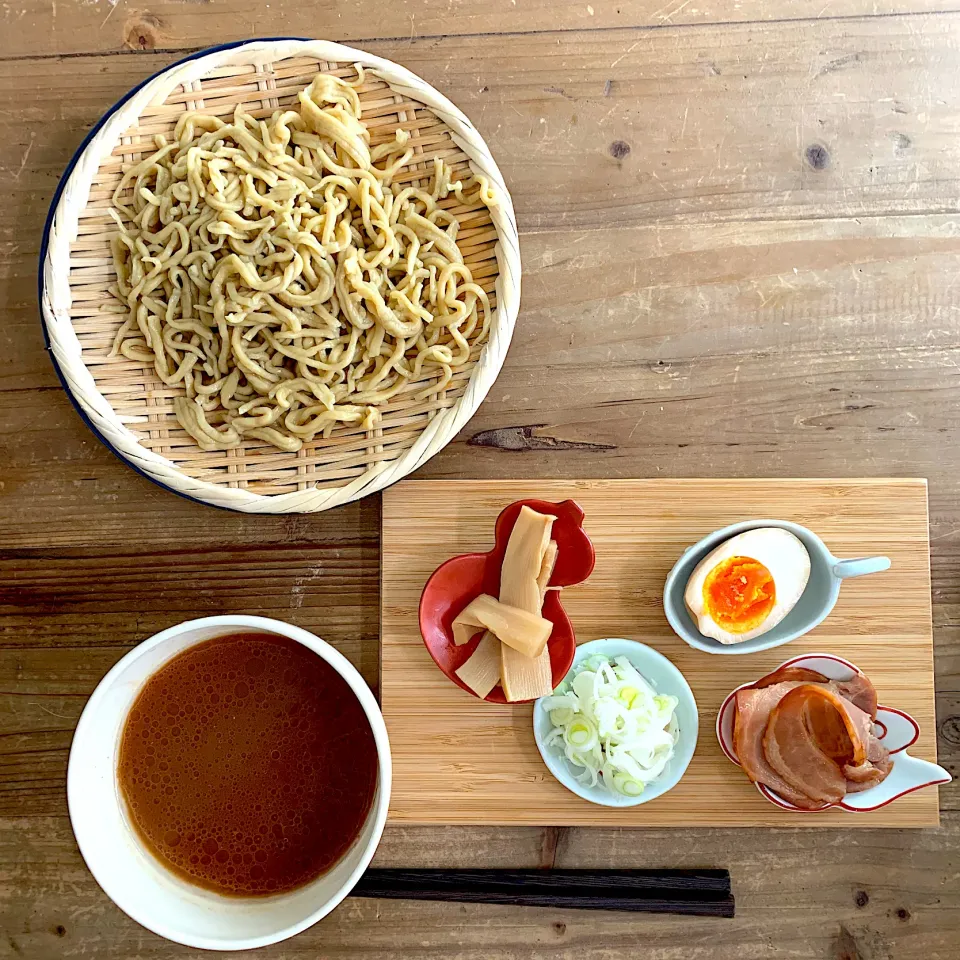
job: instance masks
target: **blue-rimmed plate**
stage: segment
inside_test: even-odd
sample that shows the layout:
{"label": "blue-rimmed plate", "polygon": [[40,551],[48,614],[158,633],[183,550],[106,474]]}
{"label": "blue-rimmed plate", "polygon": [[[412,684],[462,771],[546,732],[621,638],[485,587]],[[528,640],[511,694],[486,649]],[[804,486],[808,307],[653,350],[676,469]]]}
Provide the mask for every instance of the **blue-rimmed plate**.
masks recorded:
{"label": "blue-rimmed plate", "polygon": [[[406,476],[436,454],[461,430],[487,394],[504,361],[519,307],[520,261],[516,222],[508,190],[483,138],[459,109],[425,81],[393,62],[329,41],[281,38],[230,44],[206,50],[171,65],[130,92],[99,121],[69,165],[51,206],[42,244],[39,296],[49,353],[74,404],[100,440],[139,472],[182,496],[218,506],[254,513],[317,512],[380,490]],[[155,135],[170,134],[183,110],[194,109],[230,118],[236,106],[265,113],[297,103],[297,95],[322,71],[352,72],[357,64],[371,77],[359,95],[370,105],[369,120],[391,130],[402,124],[418,143],[420,121],[431,130],[420,138],[455,167],[465,162],[490,181],[498,201],[470,224],[484,233],[463,257],[496,295],[487,340],[440,391],[441,382],[430,371],[379,407],[381,418],[377,426],[343,425],[328,440],[319,435],[298,451],[286,452],[249,437],[237,449],[204,451],[182,430],[172,410],[179,387],[164,385],[149,364],[108,355],[123,315],[104,311],[114,279],[109,240],[116,229],[109,214],[110,200],[125,168],[155,150]]]}

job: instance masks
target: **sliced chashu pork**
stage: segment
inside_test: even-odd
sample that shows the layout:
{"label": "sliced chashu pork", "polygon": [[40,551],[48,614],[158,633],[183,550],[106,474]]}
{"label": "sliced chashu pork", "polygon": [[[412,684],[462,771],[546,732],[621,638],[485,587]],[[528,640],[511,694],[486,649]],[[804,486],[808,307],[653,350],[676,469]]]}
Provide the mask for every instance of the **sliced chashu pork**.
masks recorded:
{"label": "sliced chashu pork", "polygon": [[827,677],[817,672],[803,668],[787,666],[781,667],[757,681],[752,686],[756,689],[760,689],[784,682],[829,682]]}
{"label": "sliced chashu pork", "polygon": [[821,803],[837,803],[846,795],[847,787],[844,766],[859,766],[866,761],[867,745],[871,724],[870,716],[824,684],[801,684],[785,694],[772,710],[763,738],[763,750],[768,763],[792,788]]}
{"label": "sliced chashu pork", "polygon": [[869,714],[872,719],[876,718],[878,702],[875,687],[867,677],[858,673],[849,681],[834,681],[819,673],[805,668],[788,666],[780,668],[757,681],[753,686],[757,689],[788,681],[824,683],[833,687],[860,709]]}
{"label": "sliced chashu pork", "polygon": [[888,751],[871,732],[867,747],[867,758],[865,763],[858,766],[845,765],[844,774],[847,780],[847,793],[861,792],[883,781],[893,768],[893,761]]}
{"label": "sliced chashu pork", "polygon": [[734,745],[741,765],[751,780],[766,785],[794,805],[805,808],[814,808],[821,805],[793,787],[768,763],[763,748],[763,740],[770,714],[786,693],[801,685],[801,681],[786,681],[758,689],[749,688],[738,691],[736,695],[736,710],[734,724]]}
{"label": "sliced chashu pork", "polygon": [[[872,733],[872,723],[876,710],[876,694],[871,682],[860,674],[851,681],[837,682],[803,668],[787,667],[760,679],[753,687],[737,692],[734,726],[734,745],[744,770],[752,780],[768,786],[794,805],[809,809],[840,798],[846,793],[864,790],[882,781],[893,767],[888,753]],[[789,768],[772,766],[764,742],[771,714],[787,694],[804,685],[820,687],[841,705],[842,713],[828,697],[819,696],[807,706],[805,735],[820,745],[806,770],[805,779],[797,775],[804,767],[797,768],[789,779],[783,775]],[[858,744],[855,750],[843,718],[845,714],[855,726]],[[783,750],[777,753],[779,766],[787,762]],[[809,736],[810,724],[815,732],[814,738]],[[811,781],[815,785],[806,793]]]}
{"label": "sliced chashu pork", "polygon": [[876,720],[878,705],[877,692],[871,681],[862,674],[857,674],[849,681],[831,681],[832,685],[846,698],[862,711],[868,714],[872,720]]}

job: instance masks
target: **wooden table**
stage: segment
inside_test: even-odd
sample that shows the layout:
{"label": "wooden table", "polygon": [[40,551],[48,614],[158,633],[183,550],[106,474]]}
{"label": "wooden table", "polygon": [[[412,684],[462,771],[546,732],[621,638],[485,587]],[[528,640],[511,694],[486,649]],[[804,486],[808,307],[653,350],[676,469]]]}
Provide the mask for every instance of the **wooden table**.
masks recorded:
{"label": "wooden table", "polygon": [[[35,300],[35,270],[42,222],[59,174],[94,119],[135,82],[198,46],[262,35],[312,35],[353,42],[405,64],[452,96],[486,136],[512,189],[523,237],[524,302],[510,357],[488,400],[459,439],[421,471],[421,477],[922,475],[930,478],[940,758],[960,773],[960,271],[960,14],[942,0],[618,0],[369,0],[299,4],[283,0],[155,0],[144,7],[122,0],[9,0],[0,34],[3,310],[0,403],[0,957],[182,958],[199,956],[144,931],[111,904],[86,870],[65,817],[64,776],[72,731],[89,692],[122,653],[163,627],[193,616],[244,611],[288,619],[337,643],[375,687],[378,681],[378,502],[373,498],[326,515],[269,518],[228,514],[180,500],[140,478],[101,447],[73,412],[44,353]],[[735,922],[489,907],[350,900],[317,927],[260,955],[273,958],[608,958],[635,954],[665,960],[957,958],[960,948],[960,783],[941,790],[942,827],[926,831],[728,830],[387,829],[378,865],[730,866],[739,903]]]}

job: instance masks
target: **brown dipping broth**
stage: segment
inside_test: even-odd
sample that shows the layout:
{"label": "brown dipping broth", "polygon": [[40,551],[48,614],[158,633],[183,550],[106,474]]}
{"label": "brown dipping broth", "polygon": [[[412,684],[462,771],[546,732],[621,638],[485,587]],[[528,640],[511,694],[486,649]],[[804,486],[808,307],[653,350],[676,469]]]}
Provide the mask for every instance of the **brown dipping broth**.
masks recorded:
{"label": "brown dipping broth", "polygon": [[161,667],[146,683],[130,710],[121,739],[118,772],[120,790],[139,838],[162,864],[183,879],[221,895],[254,896],[290,891],[315,879],[335,865],[359,835],[371,806],[377,783],[378,759],[373,734],[362,706],[345,680],[321,657],[293,639],[249,632],[215,638],[191,647]]}

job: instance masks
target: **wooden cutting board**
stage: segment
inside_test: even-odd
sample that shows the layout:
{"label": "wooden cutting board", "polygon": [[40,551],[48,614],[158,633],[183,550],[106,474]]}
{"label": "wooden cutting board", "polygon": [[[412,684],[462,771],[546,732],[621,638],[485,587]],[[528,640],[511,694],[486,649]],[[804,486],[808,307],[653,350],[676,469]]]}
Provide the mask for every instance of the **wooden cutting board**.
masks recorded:
{"label": "wooden cutting board", "polygon": [[[939,823],[937,788],[925,788],[872,813],[791,814],[768,803],[720,752],[714,730],[718,706],[733,687],[757,678],[790,657],[807,652],[832,652],[854,661],[874,682],[884,703],[907,710],[918,720],[922,733],[910,753],[935,762],[935,719],[926,480],[877,479],[869,480],[732,480],[406,481],[384,492],[382,520],[381,699],[393,751],[394,777],[389,817],[396,822],[452,824],[710,826],[772,825],[929,827]],[[697,751],[680,784],[662,797],[631,809],[594,806],[561,787],[544,767],[533,740],[531,705],[498,706],[469,696],[440,674],[421,642],[417,614],[420,591],[434,568],[453,555],[491,548],[496,515],[509,503],[525,497],[578,500],[586,512],[584,527],[596,547],[597,565],[588,582],[564,591],[563,601],[581,642],[616,635],[643,641],[667,655],[687,677],[699,706],[700,724]],[[743,656],[715,656],[692,649],[672,633],[662,612],[661,593],[666,574],[684,549],[716,528],[758,516],[792,520],[813,528],[839,558],[883,554],[892,558],[892,571],[846,582],[832,615],[811,634],[779,649]]]}

